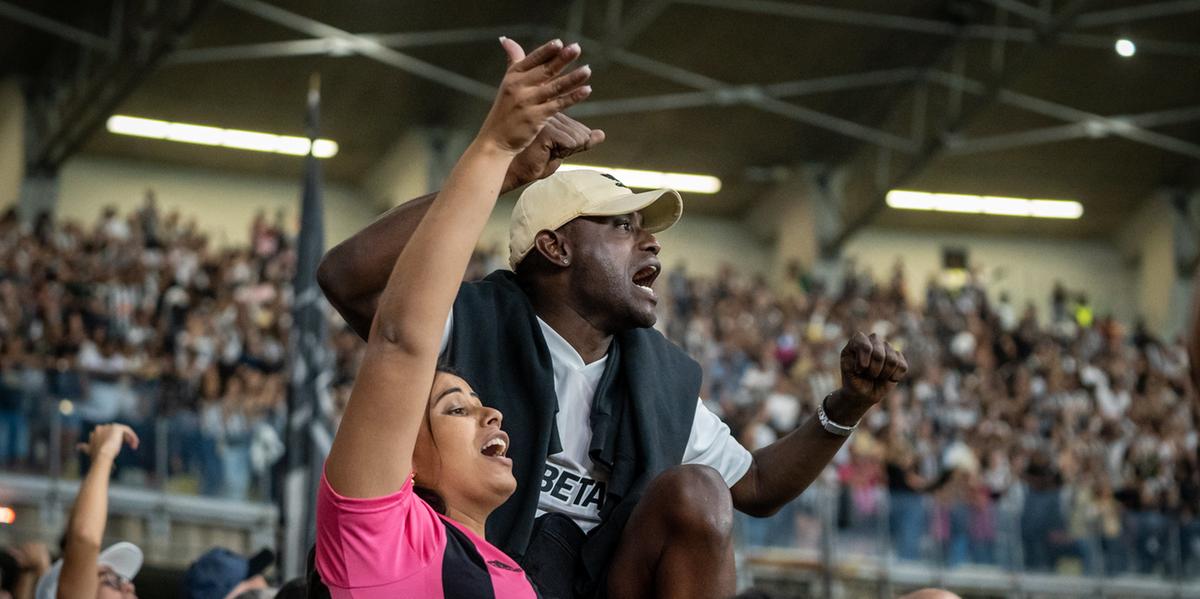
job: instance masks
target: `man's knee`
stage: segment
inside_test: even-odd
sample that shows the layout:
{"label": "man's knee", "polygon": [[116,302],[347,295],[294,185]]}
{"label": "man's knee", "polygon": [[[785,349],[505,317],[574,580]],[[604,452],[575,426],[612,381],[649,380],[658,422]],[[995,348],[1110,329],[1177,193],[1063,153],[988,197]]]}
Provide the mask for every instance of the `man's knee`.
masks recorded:
{"label": "man's knee", "polygon": [[929,588],[919,590],[901,597],[901,599],[961,599],[959,596],[946,590]]}
{"label": "man's knee", "polygon": [[732,501],[728,487],[718,472],[710,467],[698,465],[681,465],[663,472],[651,482],[644,499],[650,499],[672,532],[694,538],[702,538],[720,542],[728,541],[732,537],[733,515]]}

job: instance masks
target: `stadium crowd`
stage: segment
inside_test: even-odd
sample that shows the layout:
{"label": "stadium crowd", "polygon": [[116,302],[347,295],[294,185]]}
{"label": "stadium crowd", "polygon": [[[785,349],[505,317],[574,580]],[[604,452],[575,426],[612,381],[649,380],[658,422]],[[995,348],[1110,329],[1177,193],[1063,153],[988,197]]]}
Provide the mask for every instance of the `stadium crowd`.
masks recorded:
{"label": "stadium crowd", "polygon": [[[1190,395],[1184,346],[1093,313],[1085,298],[1058,288],[1049,314],[990,297],[980,277],[963,270],[927,283],[922,302],[912,303],[901,263],[888,278],[877,279],[848,265],[836,285],[793,269],[783,286],[725,267],[715,278],[692,277],[680,266],[661,281],[660,327],[703,365],[703,397],[750,450],[766,445],[814,413],[817,402],[838,386],[838,350],[854,329],[878,333],[906,353],[910,376],[881,410],[874,410],[829,471],[826,487],[837,495],[837,525],[849,535],[885,529],[895,554],[902,559],[937,559],[951,566],[970,562],[1050,570],[1075,560],[1085,572],[1177,573],[1200,566],[1200,469],[1197,446],[1200,413]],[[117,457],[118,476],[156,484],[189,480],[174,489],[238,499],[270,499],[283,446],[293,244],[282,216],[255,218],[246,243],[218,248],[189,218],[159,209],[150,190],[142,207],[128,216],[106,208],[94,226],[43,218],[24,228],[10,210],[0,220],[0,466],[73,475],[87,471],[86,455],[74,465],[75,445],[100,423],[124,422],[142,439],[141,449]],[[744,545],[792,544],[804,533],[805,498],[769,521],[741,520]],[[344,404],[363,344],[330,311],[335,367],[334,404]],[[481,276],[503,262],[492,252],[480,252],[467,277]]]}
{"label": "stadium crowd", "polygon": [[[74,447],[98,422],[128,423],[146,442],[141,451],[122,454],[118,476],[191,481],[180,489],[237,499],[270,496],[271,466],[282,456],[286,387],[284,368],[289,324],[289,287],[295,254],[280,217],[273,224],[262,213],[254,220],[247,243],[221,249],[177,212],[161,213],[150,190],[142,207],[128,216],[107,207],[93,227],[41,217],[33,227],[22,227],[11,210],[0,221],[0,334],[3,376],[0,386],[0,464],[47,473],[52,456],[61,454],[64,474],[74,475]],[[61,447],[49,447],[54,413],[62,415]],[[162,439],[169,445],[163,453],[155,445]],[[160,452],[167,457],[166,464],[154,463]],[[85,458],[78,465],[79,474],[87,468]]]}
{"label": "stadium crowd", "polygon": [[[1195,574],[1200,563],[1200,466],[1197,448],[1200,412],[1192,399],[1184,343],[1157,339],[1140,324],[1130,330],[1110,317],[1096,317],[1086,298],[1057,285],[1044,321],[1033,306],[1017,307],[1003,293],[993,302],[977,273],[959,270],[927,283],[920,304],[911,303],[902,261],[881,281],[848,264],[837,287],[804,275],[796,267],[782,289],[728,267],[711,279],[691,278],[681,267],[669,274],[669,313],[660,326],[702,363],[705,376],[704,396],[750,449],[767,445],[813,413],[818,402],[837,387],[839,346],[852,330],[876,331],[904,352],[910,365],[909,378],[880,410],[874,411],[828,472],[835,485],[838,525],[851,534],[886,530],[898,558],[936,560],[950,566],[971,562],[1048,570],[1071,566],[1089,573]],[[793,544],[796,532],[793,512],[767,522],[743,519],[743,540],[748,544]]]}

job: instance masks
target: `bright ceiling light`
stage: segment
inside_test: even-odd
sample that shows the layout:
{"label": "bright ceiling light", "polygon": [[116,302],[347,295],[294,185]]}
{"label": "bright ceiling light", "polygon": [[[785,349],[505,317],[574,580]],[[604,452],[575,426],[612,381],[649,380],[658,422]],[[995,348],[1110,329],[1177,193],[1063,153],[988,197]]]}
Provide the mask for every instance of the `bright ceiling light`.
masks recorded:
{"label": "bright ceiling light", "polygon": [[1136,46],[1134,42],[1127,38],[1120,38],[1115,42],[1114,47],[1117,54],[1126,58],[1134,56],[1136,52]]}
{"label": "bright ceiling light", "polygon": [[338,154],[338,143],[327,139],[317,139],[314,143],[304,137],[280,135],[260,132],[222,128],[120,115],[114,115],[107,120],[107,128],[110,133],[220,147],[298,156],[308,155],[311,144],[312,154],[318,158],[329,158]]}
{"label": "bright ceiling light", "polygon": [[886,199],[887,205],[896,209],[933,211],[1026,217],[1066,219],[1079,219],[1083,213],[1083,207],[1079,202],[1066,200],[1050,200],[956,194],[934,193],[904,190],[893,190],[888,192]]}
{"label": "bright ceiling light", "polygon": [[669,188],[682,192],[688,192],[706,194],[714,194],[720,191],[722,184],[719,178],[707,175],[676,173],[583,165],[561,165],[559,171],[586,170],[592,170],[611,175],[630,187],[649,189]]}

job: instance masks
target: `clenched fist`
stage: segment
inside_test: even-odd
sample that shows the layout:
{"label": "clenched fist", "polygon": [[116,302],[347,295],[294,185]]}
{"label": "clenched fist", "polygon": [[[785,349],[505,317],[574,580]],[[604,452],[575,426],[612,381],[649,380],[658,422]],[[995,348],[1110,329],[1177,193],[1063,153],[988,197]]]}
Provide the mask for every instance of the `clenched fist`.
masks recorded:
{"label": "clenched fist", "polygon": [[827,406],[830,418],[836,422],[848,426],[858,421],[867,410],[888,396],[898,383],[904,379],[909,367],[903,355],[873,333],[869,336],[857,331],[842,350],[840,360],[842,387],[836,394],[836,401],[831,401]]}
{"label": "clenched fist", "polygon": [[506,174],[501,191],[504,193],[531,182],[545,178],[555,173],[565,158],[590,149],[605,141],[605,133],[601,130],[591,128],[559,112],[551,117],[531,144],[513,159]]}

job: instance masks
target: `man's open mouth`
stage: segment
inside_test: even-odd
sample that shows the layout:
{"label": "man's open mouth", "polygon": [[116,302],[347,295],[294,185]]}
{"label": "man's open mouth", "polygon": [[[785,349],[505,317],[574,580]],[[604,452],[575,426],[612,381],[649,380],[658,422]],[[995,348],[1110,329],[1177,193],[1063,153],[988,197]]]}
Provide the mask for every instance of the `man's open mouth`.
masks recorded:
{"label": "man's open mouth", "polygon": [[644,267],[635,272],[632,278],[632,282],[638,287],[653,295],[654,295],[652,287],[657,277],[661,271],[661,266],[656,262]]}

